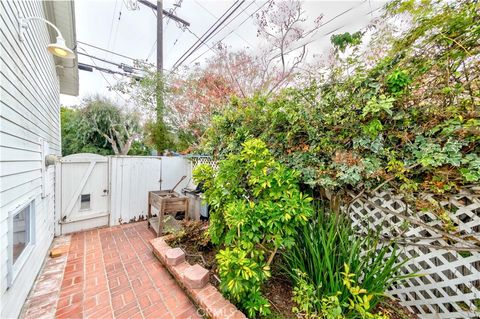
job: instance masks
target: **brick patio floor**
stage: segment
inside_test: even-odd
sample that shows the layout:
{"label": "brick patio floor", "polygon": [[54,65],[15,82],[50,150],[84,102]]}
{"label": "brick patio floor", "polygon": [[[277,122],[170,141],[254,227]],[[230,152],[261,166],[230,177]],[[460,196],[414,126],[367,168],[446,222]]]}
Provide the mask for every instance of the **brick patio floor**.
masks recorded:
{"label": "brick patio floor", "polygon": [[145,221],[121,226],[93,230],[72,234],[71,241],[55,314],[55,318],[193,318],[201,318],[197,314],[197,309],[168,272],[154,256],[148,241],[154,237],[153,233],[147,229]]}

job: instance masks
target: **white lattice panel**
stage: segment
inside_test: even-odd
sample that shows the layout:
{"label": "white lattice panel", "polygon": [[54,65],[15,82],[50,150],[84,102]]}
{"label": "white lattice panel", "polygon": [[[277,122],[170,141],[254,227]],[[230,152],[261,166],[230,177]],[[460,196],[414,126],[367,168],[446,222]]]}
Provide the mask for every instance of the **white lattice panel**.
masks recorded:
{"label": "white lattice panel", "polygon": [[213,160],[211,157],[207,156],[192,156],[187,158],[192,162],[192,172],[198,165],[203,164],[208,164],[214,168],[215,169],[217,169],[217,161]]}
{"label": "white lattice panel", "polygon": [[[396,237],[402,244],[402,260],[410,259],[401,270],[405,274],[417,273],[424,276],[408,279],[392,287],[389,293],[400,300],[401,304],[418,314],[422,318],[480,318],[480,202],[478,195],[468,194],[453,196],[449,200],[438,202],[447,211],[455,226],[454,236],[443,231],[441,219],[431,211],[415,211],[404,202],[401,196],[394,196],[388,192],[381,192],[374,196],[358,198],[349,206],[349,214],[355,227],[361,231],[370,228],[378,229],[385,238]],[[423,222],[427,226],[415,224],[416,220]],[[425,195],[424,199],[433,198],[433,195]],[[408,217],[398,216],[399,213]]]}

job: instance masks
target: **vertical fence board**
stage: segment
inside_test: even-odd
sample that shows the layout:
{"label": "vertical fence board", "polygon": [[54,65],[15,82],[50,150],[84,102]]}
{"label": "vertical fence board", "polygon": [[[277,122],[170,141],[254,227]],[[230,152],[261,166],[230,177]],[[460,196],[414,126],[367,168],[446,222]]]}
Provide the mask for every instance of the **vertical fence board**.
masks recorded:
{"label": "vertical fence board", "polygon": [[143,219],[146,217],[147,211],[148,191],[160,190],[160,179],[162,179],[161,189],[170,189],[179,181],[182,176],[187,175],[187,177],[176,189],[178,192],[187,185],[190,173],[189,168],[189,163],[184,157],[151,157],[129,156],[111,156],[111,187],[110,191],[111,201],[111,208],[110,225],[116,225]]}

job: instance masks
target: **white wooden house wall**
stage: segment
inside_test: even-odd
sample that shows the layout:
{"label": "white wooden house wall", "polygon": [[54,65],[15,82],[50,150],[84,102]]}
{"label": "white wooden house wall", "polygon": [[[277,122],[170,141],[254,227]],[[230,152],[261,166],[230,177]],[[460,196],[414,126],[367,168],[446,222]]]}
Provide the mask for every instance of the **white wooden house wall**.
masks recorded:
{"label": "white wooden house wall", "polygon": [[[29,28],[25,34],[25,41],[20,43],[18,33],[18,16],[46,17],[44,7],[41,1],[0,1],[0,149],[0,204],[1,208],[0,219],[0,318],[17,318],[28,294],[41,267],[54,235],[54,166],[45,169],[42,163],[46,150],[51,154],[61,155],[59,100],[60,89],[53,56],[47,52],[46,45],[51,42],[49,32],[45,23],[29,23]],[[34,198],[35,244],[15,279],[9,286],[7,278],[9,257],[8,250],[8,218],[9,214],[28,202]]]}

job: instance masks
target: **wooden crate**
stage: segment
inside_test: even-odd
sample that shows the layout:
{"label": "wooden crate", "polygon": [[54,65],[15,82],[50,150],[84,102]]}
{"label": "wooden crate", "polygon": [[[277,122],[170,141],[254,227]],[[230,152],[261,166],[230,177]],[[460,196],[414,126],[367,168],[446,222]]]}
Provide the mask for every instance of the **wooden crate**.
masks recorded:
{"label": "wooden crate", "polygon": [[[176,192],[172,192],[168,190],[164,190],[162,191],[150,191],[148,197],[148,227],[152,227],[152,229],[157,233],[157,237],[162,236],[164,227],[164,218],[166,214],[171,214],[176,215],[177,212],[185,212],[185,218],[188,219],[188,198],[179,194]],[[151,208],[152,206],[159,210],[157,218],[152,216]]]}

